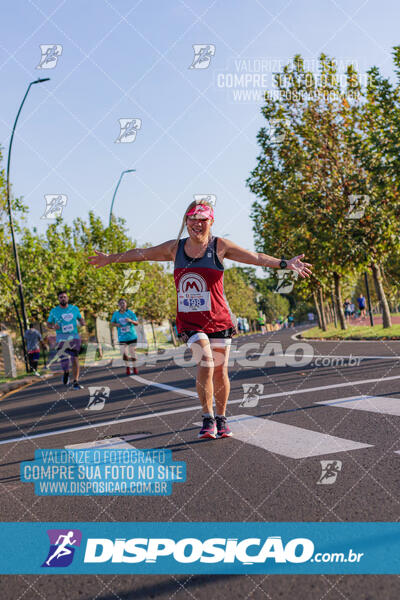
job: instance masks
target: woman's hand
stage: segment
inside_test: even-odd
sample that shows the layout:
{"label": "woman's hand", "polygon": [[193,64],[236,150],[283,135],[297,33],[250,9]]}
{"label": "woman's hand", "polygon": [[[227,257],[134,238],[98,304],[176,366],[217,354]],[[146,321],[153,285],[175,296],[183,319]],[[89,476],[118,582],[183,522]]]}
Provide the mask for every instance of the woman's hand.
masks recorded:
{"label": "woman's hand", "polygon": [[105,266],[111,263],[109,256],[105,253],[95,250],[95,256],[92,256],[88,257],[88,262],[96,268],[100,268]]}
{"label": "woman's hand", "polygon": [[287,261],[287,268],[296,272],[303,278],[309,277],[312,272],[311,270],[312,266],[311,264],[303,262],[301,260],[304,256],[304,254],[295,257]]}

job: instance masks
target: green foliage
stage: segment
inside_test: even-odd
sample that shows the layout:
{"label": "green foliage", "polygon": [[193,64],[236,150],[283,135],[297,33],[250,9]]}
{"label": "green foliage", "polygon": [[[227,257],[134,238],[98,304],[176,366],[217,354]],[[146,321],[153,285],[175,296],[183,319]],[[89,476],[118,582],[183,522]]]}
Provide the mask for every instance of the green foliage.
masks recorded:
{"label": "green foliage", "polygon": [[[266,95],[266,105],[261,109],[267,125],[260,130],[257,138],[261,151],[247,184],[256,197],[252,211],[257,249],[268,254],[291,256],[303,253],[315,269],[310,280],[298,280],[295,285],[297,297],[301,300],[309,299],[313,291],[322,286],[325,295],[330,294],[333,272],[354,279],[373,262],[383,263],[389,255],[399,254],[400,220],[400,86],[391,84],[375,67],[369,71],[370,80],[366,89],[360,89],[356,72],[350,67],[347,72],[347,88],[343,88],[337,75],[335,61],[322,54],[319,60],[319,78],[304,70],[303,58],[295,56],[293,68],[287,66],[276,77],[276,84],[281,93],[278,100]],[[361,218],[350,218],[350,196],[367,196],[368,203]],[[400,82],[400,46],[394,50],[395,65]]]}
{"label": "green foliage", "polygon": [[270,290],[266,290],[263,295],[259,303],[260,307],[266,318],[266,322],[271,323],[277,319],[281,316],[285,318],[289,315],[290,311],[290,305],[288,299],[279,293],[275,293]]}
{"label": "green foliage", "polygon": [[255,290],[248,284],[241,268],[235,267],[227,269],[224,273],[224,289],[231,311],[237,316],[245,317],[249,319],[256,319],[258,315],[257,306],[255,299]]}
{"label": "green foliage", "polygon": [[[49,225],[44,234],[40,235],[26,228],[22,229],[18,245],[28,320],[32,317],[46,322],[50,310],[57,302],[57,292],[61,289],[67,290],[71,303],[77,304],[92,323],[95,316],[108,317],[117,307],[119,297],[125,297],[131,307],[138,307],[144,318],[158,322],[172,315],[175,305],[175,290],[172,278],[161,264],[145,263],[115,264],[98,270],[88,264],[87,259],[96,249],[106,252],[121,252],[136,246],[127,234],[124,221],[113,219],[110,227],[105,227],[95,213],[89,213],[87,222],[78,217],[70,227],[60,219]],[[14,264],[10,244],[1,247],[3,271],[0,306],[0,319],[9,321],[11,316],[10,303],[15,290]]]}

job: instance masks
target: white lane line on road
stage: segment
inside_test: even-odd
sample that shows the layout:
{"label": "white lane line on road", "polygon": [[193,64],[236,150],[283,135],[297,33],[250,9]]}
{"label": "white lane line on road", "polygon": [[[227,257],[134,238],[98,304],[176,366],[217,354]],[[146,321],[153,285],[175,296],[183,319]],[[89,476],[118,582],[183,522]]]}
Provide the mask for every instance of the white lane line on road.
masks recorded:
{"label": "white lane line on road", "polygon": [[321,401],[315,403],[315,404],[330,405],[341,408],[357,410],[389,415],[400,416],[400,398],[386,397],[372,396],[364,395],[366,396],[361,396],[345,398],[335,400]]}
{"label": "white lane line on road", "polygon": [[134,447],[123,438],[119,437],[115,437],[107,439],[99,440],[95,440],[90,442],[68,445],[65,446],[65,449],[73,449],[90,448],[103,449],[107,448],[124,449],[131,449]]}
{"label": "white lane line on road", "polygon": [[[120,424],[126,422],[166,416],[166,415],[175,414],[191,411],[201,410],[199,405],[167,411],[163,411],[121,419],[115,419],[103,422],[98,422],[88,425],[74,427],[43,433],[17,437],[0,441],[0,445],[10,443],[45,437],[89,429]],[[400,375],[390,377],[356,381],[317,387],[292,390],[264,395],[260,395],[258,399],[275,398],[285,396],[289,397],[297,394],[310,393],[325,390],[379,382],[390,381],[400,379]],[[140,380],[141,383],[146,382],[146,385],[154,385],[158,386],[163,385],[137,376],[131,376],[132,379]],[[243,403],[243,397],[239,399],[229,401],[228,405]],[[179,393],[183,393],[183,388],[175,388],[169,385],[168,388]],[[190,391],[190,395],[197,397],[196,393]]]}
{"label": "white lane line on road", "polygon": [[[373,355],[364,356],[358,355],[354,355],[350,353],[350,355],[335,355],[329,354],[325,355],[321,354],[301,354],[301,358],[327,358],[346,359],[350,358],[363,360],[366,359],[381,359],[400,360],[400,356],[396,355],[377,356]],[[297,358],[297,355],[292,353],[277,353],[271,356],[270,361],[275,361],[276,358],[284,358],[286,357]],[[254,353],[250,353],[251,356],[263,356],[263,353],[256,352]],[[265,357],[268,359],[268,356]]]}
{"label": "white lane line on road", "polygon": [[[358,442],[286,424],[269,419],[256,417],[250,415],[242,414],[229,418],[229,425],[236,439],[240,441],[286,457],[297,459],[371,447],[371,445]],[[201,423],[193,423],[197,426],[201,426]]]}
{"label": "white lane line on road", "polygon": [[132,375],[131,378],[145,385],[150,385],[168,391],[173,391],[181,394],[187,397],[187,396],[198,397],[197,393],[192,391],[179,388],[165,384],[148,380],[136,375]]}

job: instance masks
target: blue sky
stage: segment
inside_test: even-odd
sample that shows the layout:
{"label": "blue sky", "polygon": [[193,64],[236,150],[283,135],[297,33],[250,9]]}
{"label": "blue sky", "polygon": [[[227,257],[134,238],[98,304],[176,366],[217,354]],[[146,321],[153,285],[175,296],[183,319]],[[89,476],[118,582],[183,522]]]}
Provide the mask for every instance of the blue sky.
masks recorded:
{"label": "blue sky", "polygon": [[[0,71],[2,84],[0,98],[0,142],[6,156],[11,128],[20,102],[30,80],[50,76],[52,81],[33,86],[20,118],[14,143],[11,178],[15,195],[22,196],[30,209],[28,224],[43,231],[50,221],[42,220],[46,194],[65,194],[68,200],[62,216],[68,221],[94,210],[106,223],[114,188],[122,170],[134,167],[138,172],[124,176],[115,203],[115,214],[126,218],[130,233],[140,243],[158,243],[176,236],[184,209],[196,193],[217,195],[215,234],[229,237],[245,248],[254,249],[250,210],[253,197],[244,182],[257,161],[256,135],[263,123],[259,100],[243,102],[235,89],[222,87],[235,73],[261,73],[269,86],[277,64],[286,62],[298,52],[312,62],[322,51],[341,60],[355,62],[363,73],[374,63],[387,75],[392,74],[391,47],[399,43],[400,4],[394,0],[282,0],[214,1],[174,0],[18,0],[3,0],[1,11]],[[133,143],[116,143],[121,118],[140,118],[142,123]],[[212,44],[216,49],[207,69],[189,69],[194,56],[193,44]],[[41,56],[41,44],[62,44],[62,53],[53,69],[37,69]],[[260,89],[250,84],[257,94]]]}

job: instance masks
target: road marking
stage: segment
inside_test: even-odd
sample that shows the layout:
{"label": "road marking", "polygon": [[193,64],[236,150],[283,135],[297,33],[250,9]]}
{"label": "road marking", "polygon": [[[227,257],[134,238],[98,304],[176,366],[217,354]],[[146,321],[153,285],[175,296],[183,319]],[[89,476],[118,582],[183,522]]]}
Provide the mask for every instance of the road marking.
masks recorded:
{"label": "road marking", "polygon": [[[259,447],[276,454],[296,459],[354,450],[371,447],[370,445],[314,431],[268,419],[243,414],[228,418],[229,426],[234,434],[234,438],[242,442]],[[202,423],[194,423],[199,427]]]}
{"label": "road marking", "polygon": [[[354,355],[350,353],[350,355],[334,355],[330,354],[326,355],[320,354],[307,354],[303,353],[305,354],[301,354],[301,358],[322,358],[351,359],[357,359],[361,360],[374,359],[379,359],[400,360],[400,356],[396,355],[377,356],[373,355],[364,356],[358,355]],[[273,361],[277,358],[283,358],[288,357],[293,358],[297,358],[296,354],[286,352],[286,353],[275,354],[271,356],[269,362]],[[250,354],[253,356],[263,356],[263,353],[255,352]],[[269,355],[265,357],[269,360]],[[352,366],[358,366],[357,364]],[[342,366],[340,365],[334,365],[337,366]]]}
{"label": "road marking", "polygon": [[382,414],[400,416],[400,398],[372,396],[364,395],[366,396],[361,396],[345,398],[334,400],[320,401],[314,404],[331,405],[341,408],[357,410]]}
{"label": "road marking", "polygon": [[[96,422],[92,424],[74,427],[43,433],[17,437],[4,440],[0,440],[0,445],[4,444],[57,435],[95,428],[114,425],[139,420],[154,418],[191,411],[200,411],[200,406],[196,405],[178,409],[153,413],[120,419],[115,419],[103,422]],[[400,375],[383,378],[378,378],[316,387],[292,390],[258,396],[260,399],[284,397],[289,397],[294,395],[313,392],[330,389],[335,389],[339,388],[400,379]],[[146,382],[146,385],[165,386],[161,389],[167,389],[178,393],[197,397],[197,393],[190,391],[185,391],[181,388],[176,388],[173,386],[168,386],[147,380],[137,376],[130,377],[141,382]],[[241,398],[229,401],[228,406],[243,402],[243,396]]]}
{"label": "road marking", "polygon": [[91,448],[102,449],[106,448],[127,449],[131,449],[134,447],[126,441],[123,437],[116,437],[100,440],[95,440],[90,442],[68,445],[65,446],[65,449],[72,449]]}
{"label": "road marking", "polygon": [[382,377],[371,379],[367,379],[348,382],[343,383],[339,383],[322,386],[311,388],[298,389],[291,391],[287,391],[273,394],[263,395],[259,396],[259,399],[269,398],[283,396],[290,396],[298,394],[324,390],[331,389],[335,389],[345,387],[353,387],[358,385],[362,385],[372,383],[390,381],[400,379],[400,375],[396,376]]}
{"label": "road marking", "polygon": [[192,391],[179,388],[165,384],[160,383],[145,379],[139,376],[131,375],[131,378],[143,384],[148,386],[150,385],[168,391],[173,391],[177,393],[181,394],[185,396],[198,397],[197,393]]}

